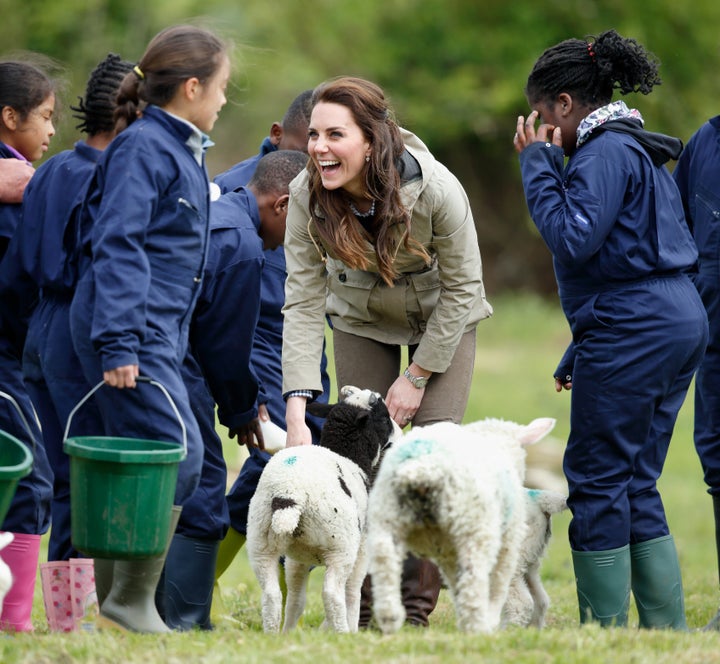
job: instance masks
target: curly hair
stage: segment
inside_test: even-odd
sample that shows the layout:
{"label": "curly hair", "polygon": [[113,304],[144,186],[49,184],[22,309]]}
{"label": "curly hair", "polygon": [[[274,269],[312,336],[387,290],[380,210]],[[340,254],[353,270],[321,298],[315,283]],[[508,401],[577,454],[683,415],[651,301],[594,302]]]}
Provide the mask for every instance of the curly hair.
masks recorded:
{"label": "curly hair", "polygon": [[544,51],[535,64],[529,76],[525,90],[528,100],[532,103],[540,101],[552,101],[562,92],[569,93],[582,104],[597,107],[610,103],[615,89],[622,94],[633,92],[649,93],[655,85],[662,84],[658,72],[659,63],[653,54],[646,51],[636,40],[623,37],[613,30],[609,30],[585,40],[568,39]]}

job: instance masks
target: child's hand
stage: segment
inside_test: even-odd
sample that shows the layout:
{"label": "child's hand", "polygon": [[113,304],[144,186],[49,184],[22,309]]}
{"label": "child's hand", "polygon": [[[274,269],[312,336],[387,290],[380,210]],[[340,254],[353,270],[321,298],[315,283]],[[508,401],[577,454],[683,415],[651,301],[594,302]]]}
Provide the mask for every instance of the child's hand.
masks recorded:
{"label": "child's hand", "polygon": [[535,126],[538,115],[538,111],[532,111],[525,121],[524,116],[518,116],[515,135],[513,141],[516,152],[520,153],[530,144],[534,142],[548,143],[548,134],[551,133],[551,139],[552,144],[562,148],[562,137],[560,128],[547,124],[541,124],[538,128],[536,133]]}
{"label": "child's hand", "polygon": [[127,365],[104,372],[104,382],[113,387],[121,389],[126,388],[136,388],[136,383],[135,379],[139,374],[139,369],[138,365]]}

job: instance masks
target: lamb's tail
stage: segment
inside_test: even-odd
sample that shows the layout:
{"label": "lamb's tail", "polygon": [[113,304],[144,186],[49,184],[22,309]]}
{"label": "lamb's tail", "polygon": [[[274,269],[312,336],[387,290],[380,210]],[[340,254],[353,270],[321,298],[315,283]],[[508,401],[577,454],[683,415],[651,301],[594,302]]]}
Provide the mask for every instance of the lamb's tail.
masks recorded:
{"label": "lamb's tail", "polygon": [[557,492],[549,490],[532,490],[528,489],[528,494],[537,504],[542,512],[549,517],[553,514],[564,511],[567,507],[566,496]]}
{"label": "lamb's tail", "polygon": [[399,465],[395,471],[395,479],[398,489],[404,489],[411,492],[422,495],[428,492],[433,488],[444,484],[444,477],[442,469],[439,468],[437,464],[429,463],[427,459],[421,458],[408,459]]}
{"label": "lamb's tail", "polygon": [[293,498],[276,496],[272,499],[271,506],[272,513],[271,528],[278,535],[292,535],[298,528],[300,519],[302,512],[301,505],[297,503]]}

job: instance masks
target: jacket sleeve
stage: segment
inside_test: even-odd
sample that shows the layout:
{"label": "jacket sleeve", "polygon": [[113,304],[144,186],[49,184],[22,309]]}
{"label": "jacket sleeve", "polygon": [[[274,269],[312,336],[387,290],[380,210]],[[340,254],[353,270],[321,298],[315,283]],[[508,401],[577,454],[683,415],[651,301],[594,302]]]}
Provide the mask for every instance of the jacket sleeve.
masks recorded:
{"label": "jacket sleeve", "polygon": [[528,146],[520,155],[521,174],[530,215],[549,249],[560,264],[570,267],[584,264],[599,250],[616,220],[624,200],[624,188],[628,178],[623,169],[624,157],[618,150],[606,149],[601,153],[590,142],[572,157],[564,183],[563,174],[563,153],[561,148],[547,143],[536,142]]}
{"label": "jacket sleeve", "polygon": [[694,221],[691,210],[691,203],[690,199],[691,191],[691,179],[692,167],[695,143],[696,138],[693,136],[685,147],[681,155],[673,172],[673,178],[680,192],[686,221],[692,234],[694,231]]}
{"label": "jacket sleeve", "polygon": [[[251,364],[251,350],[260,308],[260,282],[264,257],[260,254],[255,257],[235,261],[226,265],[214,275],[207,275],[200,300],[194,312],[190,335],[190,345],[217,405],[219,422],[230,429],[246,423],[258,415],[255,404],[258,393],[258,381]],[[237,233],[237,228],[212,232],[232,232]]]}
{"label": "jacket sleeve", "polygon": [[428,320],[426,329],[412,359],[425,369],[441,373],[446,371],[451,362],[471,314],[478,307],[478,299],[487,309],[487,316],[492,312],[485,300],[480,253],[475,225],[467,196],[457,179],[446,169],[438,164],[433,181],[424,195],[433,195],[431,216],[432,232],[432,243],[437,255],[441,289],[436,305]]}
{"label": "jacket sleeve", "polygon": [[102,357],[103,371],[138,363],[138,351],[146,330],[146,305],[150,281],[150,267],[144,247],[147,229],[159,205],[159,192],[164,191],[164,185],[158,181],[158,169],[151,169],[151,160],[138,154],[132,145],[122,144],[107,161],[103,176],[104,185],[100,205],[91,230],[93,276],[95,283],[95,300],[91,336],[92,342]]}
{"label": "jacket sleeve", "polygon": [[283,371],[283,395],[292,390],[309,389],[318,394],[322,392],[320,370],[325,327],[326,275],[321,256],[309,235],[308,226],[310,216],[306,206],[299,203],[291,187],[291,193],[286,224],[285,251],[287,266],[287,276],[285,291],[282,361]]}

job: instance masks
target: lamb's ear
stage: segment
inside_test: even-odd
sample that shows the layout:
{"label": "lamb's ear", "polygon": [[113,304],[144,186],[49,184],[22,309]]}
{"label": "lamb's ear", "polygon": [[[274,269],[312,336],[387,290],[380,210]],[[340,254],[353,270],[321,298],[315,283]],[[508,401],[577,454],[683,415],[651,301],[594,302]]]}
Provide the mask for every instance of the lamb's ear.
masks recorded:
{"label": "lamb's ear", "polygon": [[556,423],[555,418],[538,418],[523,427],[518,438],[519,442],[524,446],[528,446],[536,443],[546,436],[554,427]]}
{"label": "lamb's ear", "polygon": [[306,408],[307,412],[315,416],[319,417],[326,418],[331,411],[335,405],[315,401],[307,404]]}
{"label": "lamb's ear", "polygon": [[362,408],[356,408],[356,412],[354,418],[355,424],[364,424],[371,416],[372,411]]}

